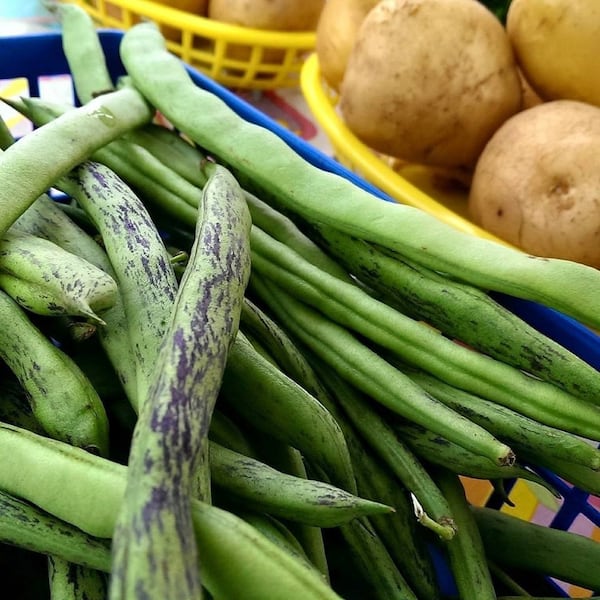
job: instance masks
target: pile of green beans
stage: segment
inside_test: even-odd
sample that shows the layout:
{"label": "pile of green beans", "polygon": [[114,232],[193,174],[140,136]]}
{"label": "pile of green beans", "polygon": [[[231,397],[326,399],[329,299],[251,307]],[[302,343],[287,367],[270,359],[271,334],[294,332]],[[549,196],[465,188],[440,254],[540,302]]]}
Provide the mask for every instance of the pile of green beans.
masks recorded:
{"label": "pile of green beans", "polygon": [[[16,142],[0,127],[0,374],[0,553],[7,561],[16,546],[32,560],[26,583],[52,600],[240,600],[374,599],[379,600],[485,600],[548,596],[548,577],[599,592],[600,543],[572,532],[554,530],[469,501],[464,484],[468,478],[483,480],[510,506],[510,484],[520,480],[539,493],[561,495],[542,475],[547,468],[587,494],[600,495],[600,372],[493,301],[492,290],[543,303],[595,327],[600,323],[594,304],[600,290],[600,273],[572,262],[539,259],[462,234],[411,208],[381,202],[342,178],[311,167],[270,131],[249,125],[216,96],[195,86],[183,64],[167,51],[161,32],[149,23],[135,25],[122,36],[121,55],[127,76],[112,81],[98,35],[85,11],[60,2],[61,36],[80,107],[56,105],[37,97],[11,101],[37,128]],[[59,202],[48,197],[51,187],[65,193]]]}

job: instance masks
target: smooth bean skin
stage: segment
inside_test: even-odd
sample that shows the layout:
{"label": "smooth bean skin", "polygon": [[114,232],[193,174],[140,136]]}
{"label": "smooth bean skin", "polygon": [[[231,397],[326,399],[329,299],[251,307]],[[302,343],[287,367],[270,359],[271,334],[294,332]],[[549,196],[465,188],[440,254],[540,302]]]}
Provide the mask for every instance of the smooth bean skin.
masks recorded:
{"label": "smooth bean skin", "polygon": [[[150,121],[155,113],[139,93],[130,87],[124,87],[118,90],[102,95],[22,137],[0,154],[0,179],[3,183],[0,193],[0,235],[4,233],[35,200],[53,186],[58,179],[88,157],[96,150],[131,129]],[[52,148],[61,148],[61,153],[53,152]]]}
{"label": "smooth bean skin", "polygon": [[[88,453],[81,449],[5,424],[0,424],[0,489],[24,500],[96,537],[110,538],[113,533],[119,508],[124,499],[127,467]],[[195,500],[191,504],[197,544],[203,549],[200,567],[206,587],[214,596],[222,598],[249,598],[259,600],[272,597],[284,600],[340,600],[338,596],[315,570],[299,562],[272,543],[249,524],[229,512]]]}
{"label": "smooth bean skin", "polygon": [[167,51],[165,39],[156,26],[150,23],[141,23],[127,30],[120,47],[121,58],[133,83],[153,105],[157,107],[172,124],[232,169],[244,187],[279,207],[283,207],[310,222],[330,225],[356,237],[382,245],[434,270],[481,287],[546,304],[596,328],[600,327],[600,318],[594,304],[600,295],[600,274],[597,270],[574,262],[536,257],[458,230],[424,211],[401,203],[384,202],[338,174],[326,172],[310,164],[273,132],[244,120],[220,98],[196,86],[181,61]]}

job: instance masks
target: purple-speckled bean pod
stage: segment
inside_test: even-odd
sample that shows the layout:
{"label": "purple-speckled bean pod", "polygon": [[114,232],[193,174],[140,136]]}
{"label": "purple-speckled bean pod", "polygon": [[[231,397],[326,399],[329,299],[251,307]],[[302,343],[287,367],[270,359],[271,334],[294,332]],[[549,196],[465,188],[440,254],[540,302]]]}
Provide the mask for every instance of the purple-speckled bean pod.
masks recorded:
{"label": "purple-speckled bean pod", "polygon": [[146,207],[133,190],[109,168],[96,162],[86,161],[58,184],[66,193],[75,198],[97,227],[114,271],[123,303],[129,334],[130,346],[137,372],[137,388],[135,397],[131,399],[134,409],[139,410],[140,402],[146,395],[154,372],[160,344],[167,328],[177,291],[177,282],[167,249]]}
{"label": "purple-speckled bean pod", "polygon": [[162,600],[185,598],[189,600],[201,597],[201,584],[197,567],[198,555],[205,558],[209,552],[197,549],[191,519],[190,497],[199,493],[202,500],[210,500],[210,474],[208,460],[208,432],[230,348],[238,329],[242,303],[250,272],[250,216],[240,185],[225,168],[212,164],[205,167],[210,174],[200,202],[195,241],[190,253],[188,265],[181,280],[147,394],[141,398],[140,411],[131,446],[125,501],[120,512],[113,545],[113,575],[110,588],[110,598],[123,600],[134,597],[155,598]]}

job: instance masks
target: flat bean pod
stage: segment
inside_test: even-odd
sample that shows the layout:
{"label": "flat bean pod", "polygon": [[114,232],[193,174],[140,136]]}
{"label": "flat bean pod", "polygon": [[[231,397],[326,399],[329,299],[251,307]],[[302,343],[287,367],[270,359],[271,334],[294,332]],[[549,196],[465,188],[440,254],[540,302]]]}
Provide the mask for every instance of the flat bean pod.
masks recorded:
{"label": "flat bean pod", "polygon": [[[120,505],[124,498],[127,467],[91,454],[73,446],[4,424],[0,424],[0,450],[1,454],[0,489],[34,504],[43,510],[92,535],[110,538],[114,530]],[[314,570],[285,553],[251,526],[231,513],[198,501],[193,501],[192,510],[197,543],[203,550],[202,570],[203,582],[213,596],[262,600],[267,597],[283,600],[340,600],[338,596]]]}
{"label": "flat bean pod", "polygon": [[490,571],[486,559],[484,546],[477,523],[472,513],[460,479],[455,474],[441,469],[435,474],[438,484],[445,495],[452,509],[458,527],[457,534],[444,546],[449,558],[450,566],[460,598],[483,600],[496,600],[496,595]]}
{"label": "flat bean pod", "polygon": [[18,303],[36,314],[81,316],[103,324],[101,313],[114,305],[118,293],[117,284],[110,275],[78,255],[66,251],[56,244],[46,239],[17,230],[12,229],[0,237],[0,265],[1,285]]}
{"label": "flat bean pod", "polygon": [[[201,585],[197,568],[198,557],[191,519],[190,498],[199,493],[204,501],[210,500],[210,472],[207,460],[209,425],[218,395],[229,351],[238,329],[242,302],[250,271],[249,233],[251,220],[241,189],[231,174],[221,166],[213,165],[200,204],[195,240],[186,269],[177,291],[149,382],[147,394],[140,394],[141,404],[129,454],[127,489],[113,543],[114,574],[111,580],[110,599],[127,598],[143,589],[149,597],[168,599],[201,597]],[[165,566],[159,570],[153,568],[157,563]]]}
{"label": "flat bean pod", "polygon": [[[35,200],[53,186],[60,177],[65,175],[95,151],[129,130],[151,120],[154,113],[139,92],[128,86],[94,99],[84,105],[66,113],[49,123],[20,138],[0,155],[0,178],[3,182],[0,194],[0,235],[4,233]],[[48,149],[60,147],[61,153],[52,152]]]}
{"label": "flat bean pod", "polygon": [[424,211],[402,204],[382,201],[343,177],[312,166],[274,132],[244,120],[220,98],[196,86],[182,62],[167,51],[164,37],[153,23],[141,23],[127,30],[120,47],[121,58],[133,83],[152,104],[176,127],[234,170],[243,186],[249,190],[258,189],[262,197],[310,222],[326,224],[352,235],[390,248],[427,267],[481,287],[540,302],[572,316],[591,326],[600,327],[598,312],[593,308],[600,293],[600,275],[596,269],[568,261],[530,256],[515,249],[461,232]]}
{"label": "flat bean pod", "polygon": [[151,379],[155,371],[155,363],[160,345],[170,318],[177,289],[177,282],[167,249],[146,207],[135,193],[109,167],[93,162],[85,162],[66,178],[62,180],[61,187],[78,202],[94,222],[101,234],[104,246],[114,271],[123,303],[131,349],[136,367],[137,385],[134,407],[138,411],[140,399],[145,397]]}
{"label": "flat bean pod", "polygon": [[79,100],[82,104],[88,102],[100,94],[114,90],[113,82],[108,69],[105,56],[95,23],[86,11],[78,5],[66,3],[58,3],[54,8],[60,20],[62,47],[71,73],[75,90]]}

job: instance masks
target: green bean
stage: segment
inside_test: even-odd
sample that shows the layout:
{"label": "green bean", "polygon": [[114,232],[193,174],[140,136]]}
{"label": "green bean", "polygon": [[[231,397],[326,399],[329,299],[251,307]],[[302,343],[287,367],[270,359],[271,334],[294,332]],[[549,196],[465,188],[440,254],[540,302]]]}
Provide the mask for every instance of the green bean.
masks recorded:
{"label": "green bean", "polygon": [[[201,587],[196,565],[198,558],[191,520],[190,499],[197,477],[200,481],[201,500],[210,499],[209,463],[202,463],[204,450],[208,451],[208,429],[220,387],[230,347],[237,332],[242,301],[250,272],[249,232],[251,220],[241,189],[231,174],[221,166],[213,165],[202,196],[194,245],[188,266],[179,287],[154,367],[147,396],[143,396],[129,457],[126,495],[113,541],[113,563],[116,569],[111,580],[110,598],[127,598],[144,590],[162,599],[200,597]],[[165,564],[165,569],[156,570],[153,565]]]}
{"label": "green bean", "polygon": [[186,180],[200,189],[206,184],[206,177],[200,166],[206,159],[202,152],[193,144],[184,138],[176,131],[165,126],[154,123],[150,123],[125,134],[125,138],[148,151],[163,164],[167,166]]}
{"label": "green bean", "polygon": [[74,4],[60,3],[54,6],[60,22],[62,47],[68,64],[77,96],[82,104],[86,103],[101,94],[115,89],[110,75],[96,26],[89,14],[81,7]]}
{"label": "green bean", "polygon": [[[423,531],[417,523],[410,492],[401,486],[391,473],[371,452],[367,451],[355,432],[350,433],[347,425],[344,430],[349,446],[355,469],[359,491],[362,496],[382,501],[395,508],[395,512],[389,515],[371,516],[370,520],[374,528],[383,541],[390,555],[420,600],[439,600],[441,594],[435,570]],[[419,523],[423,523],[423,514],[418,514]]]}
{"label": "green bean", "polygon": [[34,552],[58,557],[69,562],[108,573],[111,569],[110,544],[104,539],[96,538],[84,533],[78,528],[63,521],[24,501],[4,492],[0,492],[0,542]]}
{"label": "green bean", "polygon": [[[66,215],[58,203],[43,195],[30,206],[14,224],[13,228],[48,239],[67,251],[78,255],[116,280],[113,267],[105,251],[92,236],[87,233]],[[131,347],[122,297],[120,291],[116,296],[111,307],[103,311],[102,318],[105,325],[99,329],[98,334],[101,343],[128,396],[133,404],[136,393],[136,379],[135,366],[131,356]]]}
{"label": "green bean", "polygon": [[449,337],[458,339],[472,348],[553,383],[573,394],[594,403],[600,397],[600,378],[597,370],[553,340],[540,332],[497,302],[486,292],[478,288],[458,282],[398,256],[391,256],[375,245],[343,234],[331,228],[319,227],[314,229],[321,245],[344,266],[376,291],[381,299],[412,318],[425,321]]}
{"label": "green bean", "polygon": [[380,600],[417,600],[417,597],[401,572],[394,562],[387,549],[367,518],[360,518],[340,527],[341,533],[349,547],[354,564],[362,574],[372,589],[371,597]]}
{"label": "green bean", "polygon": [[270,434],[274,437],[299,449],[309,460],[322,467],[333,484],[354,494],[356,490],[352,469],[343,435],[338,425],[327,410],[315,398],[256,351],[240,331],[231,349],[221,388],[222,398],[256,428]]}
{"label": "green bean", "polygon": [[76,564],[71,563],[51,555],[48,560],[50,596],[50,600],[105,600],[108,587],[108,578],[104,573]]}
{"label": "green bean", "polygon": [[[291,476],[303,479],[308,479],[307,469],[302,455],[298,450],[275,439],[271,436],[263,432],[259,432],[246,423],[244,430],[254,450],[254,454],[246,454],[264,462],[273,468]],[[322,529],[288,520],[287,525],[291,529],[302,546],[309,559],[329,582],[329,571],[327,558],[325,550]]]}
{"label": "green bean", "polygon": [[244,508],[240,509],[232,509],[232,512],[254,527],[275,544],[302,563],[314,570],[314,566],[310,561],[299,541],[296,539],[292,531],[280,520],[268,514],[252,512],[247,509]]}
{"label": "green bean", "polygon": [[439,465],[452,472],[474,478],[481,479],[499,480],[519,478],[534,482],[545,487],[555,495],[559,496],[555,489],[541,477],[531,470],[516,462],[512,465],[501,467],[491,464],[475,454],[441,436],[434,433],[428,428],[406,421],[394,419],[390,424],[400,439],[420,458],[430,464]]}
{"label": "green bean", "polygon": [[277,517],[299,522],[318,527],[335,527],[346,523],[355,518],[372,514],[389,513],[391,509],[383,504],[363,499],[322,481],[305,479],[286,474],[270,467],[258,460],[246,457],[212,442],[210,448],[211,477],[213,484],[243,502],[248,509],[267,513]]}
{"label": "green bean", "polygon": [[333,276],[347,282],[352,281],[347,272],[342,268],[338,262],[325,253],[307,236],[299,229],[293,221],[253,194],[246,192],[246,198],[252,216],[253,224],[259,229],[265,232],[272,237],[292,249],[310,263]]}
{"label": "green bean", "polygon": [[544,526],[489,508],[472,506],[471,511],[479,529],[487,557],[502,566],[513,567],[525,572],[538,573],[593,590],[600,588],[600,574],[597,568],[600,552],[600,541],[572,532]]}
{"label": "green bean", "polygon": [[120,46],[121,59],[132,82],[155,107],[176,127],[234,171],[244,188],[310,222],[326,224],[352,235],[393,249],[420,264],[485,289],[491,289],[551,306],[592,326],[600,326],[598,312],[593,308],[600,293],[600,275],[596,269],[568,261],[534,257],[504,245],[462,232],[420,209],[398,203],[384,202],[338,174],[326,172],[310,164],[274,132],[246,121],[220,98],[196,85],[181,62],[167,51],[165,39],[156,26],[150,23],[139,23],[127,31]]}
{"label": "green bean", "polygon": [[[398,437],[396,433],[374,409],[372,404],[335,372],[327,375],[331,378],[331,395],[335,398],[346,417],[379,458],[395,476],[417,499],[424,508],[426,517],[421,522],[443,539],[450,539],[456,534],[450,507],[423,465],[407,445]],[[326,373],[324,365],[320,373]]]}
{"label": "green bean", "polygon": [[414,384],[403,374],[343,328],[293,297],[271,282],[260,280],[253,274],[250,285],[258,292],[262,299],[289,328],[292,333],[341,376],[378,402],[395,412],[418,423],[434,427],[441,434],[498,464],[509,464],[515,460],[511,450],[482,428],[443,405]]}
{"label": "green bean", "polygon": [[[194,226],[201,189],[180,176],[173,168],[163,162],[144,147],[125,138],[121,137],[107,143],[90,154],[89,158],[110,168],[155,206],[163,209],[168,208],[169,213],[176,217],[179,221],[190,226]],[[73,106],[58,104],[38,98],[24,98],[16,101],[6,101],[15,109],[22,113],[37,126],[46,125],[65,113],[74,111]],[[129,132],[133,136],[134,129]],[[201,162],[196,167],[200,168]]]}
{"label": "green bean", "polygon": [[560,459],[544,455],[542,451],[534,455],[524,456],[524,460],[535,466],[544,467],[574,485],[581,490],[585,492],[596,496],[600,496],[600,472],[591,469],[583,465],[575,463],[567,459]]}
{"label": "green bean", "polygon": [[108,445],[108,419],[103,405],[94,388],[74,362],[61,350],[52,344],[31,321],[21,308],[7,295],[0,291],[0,356],[6,363],[29,395],[33,413],[40,424],[49,435],[106,456]]}
{"label": "green bean", "polygon": [[483,427],[510,445],[519,457],[535,459],[546,456],[579,464],[595,470],[600,467],[600,450],[585,440],[556,428],[546,426],[509,408],[486,400],[449,385],[426,373],[402,365],[398,365],[410,378],[439,400]]}
{"label": "green bean", "polygon": [[[51,122],[20,138],[0,155],[0,178],[3,183],[0,193],[0,235],[5,233],[23,212],[41,195],[54,185],[57,180],[91,155],[94,151],[120,136],[126,131],[149,121],[154,113],[140,94],[132,88],[126,87],[98,97],[82,106],[67,112]],[[52,148],[61,148],[60,152],[53,152]]]}
{"label": "green bean", "polygon": [[[4,458],[0,472],[0,489],[31,502],[50,514],[63,520],[91,535],[108,538],[112,535],[120,505],[124,499],[127,467],[91,454],[73,446],[4,424],[0,424],[0,448]],[[262,535],[254,528],[228,512],[195,500],[191,504],[197,543],[203,550],[201,564],[203,583],[213,596],[224,598],[247,598],[253,600],[262,600],[267,597],[285,600],[340,599],[318,574],[288,555]]]}
{"label": "green bean", "polygon": [[139,404],[146,395],[150,381],[155,372],[155,362],[171,313],[177,290],[177,281],[164,243],[144,204],[122,180],[110,169],[97,163],[86,161],[61,182],[60,186],[78,202],[94,222],[101,234],[103,244],[112,265],[122,298],[132,353],[137,375],[137,387],[134,399],[134,409],[139,410]]}
{"label": "green bean", "polygon": [[444,547],[449,559],[450,566],[460,598],[483,600],[496,600],[496,595],[484,550],[484,546],[477,523],[472,513],[461,482],[458,476],[445,470],[438,470],[435,475],[438,484],[445,495],[452,509],[458,528],[456,535]]}
{"label": "green bean", "polygon": [[[323,364],[312,356],[309,351],[305,350],[301,357],[308,356],[307,367],[301,373],[312,372],[308,382],[316,381],[317,396],[334,416],[342,429],[347,442],[359,490],[374,500],[381,500],[385,499],[385,503],[395,507],[396,511],[390,515],[371,516],[369,520],[383,541],[390,556],[419,598],[438,600],[439,592],[430,555],[424,546],[422,532],[414,530],[417,520],[404,497],[406,491],[399,482],[367,449],[355,428],[341,412],[340,407],[332,400],[339,392],[339,378],[333,377]],[[428,516],[423,513],[420,517],[421,522]],[[285,345],[293,349],[293,341]]]}
{"label": "green bean", "polygon": [[386,304],[371,297],[358,287],[346,284],[313,267],[289,249],[254,228],[252,234],[253,264],[255,271],[277,282],[302,301],[325,313],[331,319],[343,326],[350,328],[414,366],[418,366],[451,384],[514,409],[551,426],[555,426],[580,435],[600,440],[600,408],[551,384],[532,377],[506,364],[461,346],[442,336],[423,323],[414,321]]}
{"label": "green bean", "polygon": [[0,286],[20,304],[32,312],[44,315],[60,315],[81,316],[103,324],[101,313],[115,304],[118,291],[116,283],[109,274],[79,256],[66,251],[47,239],[12,229],[0,237]]}

